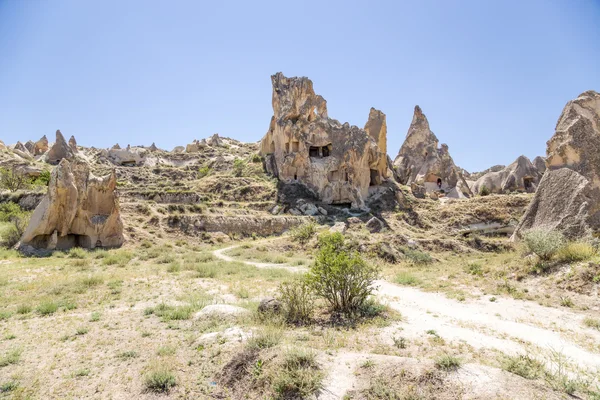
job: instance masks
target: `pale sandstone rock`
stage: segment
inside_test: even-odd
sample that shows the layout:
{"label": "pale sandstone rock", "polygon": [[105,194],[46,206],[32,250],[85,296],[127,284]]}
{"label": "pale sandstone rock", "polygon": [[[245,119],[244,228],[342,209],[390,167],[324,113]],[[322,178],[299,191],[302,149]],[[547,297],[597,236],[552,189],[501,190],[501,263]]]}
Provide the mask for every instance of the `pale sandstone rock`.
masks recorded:
{"label": "pale sandstone rock", "polygon": [[51,164],[58,164],[62,159],[73,160],[74,156],[73,150],[66,141],[60,130],[56,130],[56,141],[46,154],[46,161]]}
{"label": "pale sandstone rock", "polygon": [[157,146],[156,146],[154,142],[150,145],[152,146],[149,146],[148,150],[151,152],[155,152],[159,150]]}
{"label": "pale sandstone rock", "polygon": [[33,160],[32,156],[24,145],[19,141],[14,145],[14,146],[12,150],[14,154],[18,155],[21,158],[25,160]]}
{"label": "pale sandstone rock", "polygon": [[185,147],[181,146],[176,146],[172,151],[172,153],[182,153],[186,150]]}
{"label": "pale sandstone rock", "polygon": [[[376,141],[364,130],[346,123],[342,124],[328,117],[325,99],[314,93],[312,81],[305,77],[299,78],[287,78],[281,73],[271,76],[273,88],[272,102],[274,113],[267,133],[260,143],[260,154],[265,157],[266,170],[286,183],[298,182],[308,187],[325,203],[351,203],[353,207],[364,207],[364,201],[369,193],[369,186],[381,181],[387,172],[380,169],[387,156],[377,145]],[[382,129],[378,130],[373,122],[372,135],[381,135]]]}
{"label": "pale sandstone rock", "polygon": [[42,155],[48,151],[49,149],[49,143],[47,138],[44,134],[35,144],[33,154],[34,156],[38,156]]}
{"label": "pale sandstone rock", "polygon": [[472,185],[472,192],[479,195],[484,187],[491,193],[495,193],[500,194],[515,191],[529,192],[531,193],[535,191],[538,185],[542,175],[539,171],[528,158],[524,156],[519,156],[513,163],[501,170],[496,172],[490,172],[481,177]]}
{"label": "pale sandstone rock", "polygon": [[98,247],[117,247],[122,245],[124,241],[122,224],[117,196],[115,191],[117,180],[114,172],[104,177],[96,177],[90,173],[88,164],[79,160],[69,161],[63,158],[52,172],[47,194],[36,208],[20,243],[20,249],[26,252],[38,250],[63,250],[75,247],[93,248]]}
{"label": "pale sandstone rock", "polygon": [[0,150],[6,150],[6,146],[4,142],[0,140]]}
{"label": "pale sandstone rock", "polygon": [[128,145],[126,149],[117,149],[113,148],[108,151],[108,157],[110,161],[116,165],[125,166],[138,166],[143,164],[143,160],[146,154],[146,149],[134,147],[134,148]]}
{"label": "pale sandstone rock", "polygon": [[559,230],[570,238],[579,238],[600,233],[600,94],[594,91],[588,91],[581,94],[578,98],[567,103],[557,123],[555,134],[547,143],[546,169],[533,200],[519,223],[511,239],[516,240],[528,229],[542,227]]}
{"label": "pale sandstone rock", "polygon": [[346,232],[347,228],[345,223],[343,222],[336,222],[334,225],[329,228],[329,232],[334,233],[339,233],[343,234]]}
{"label": "pale sandstone rock", "polygon": [[430,129],[428,121],[419,106],[415,106],[413,118],[405,140],[394,162],[394,166],[401,183],[407,185],[414,185],[424,187],[426,193],[440,190],[437,182],[441,179],[441,189],[450,197],[471,197],[472,193],[459,170],[455,165],[448,151],[448,146],[443,143],[440,147],[437,137]]}
{"label": "pale sandstone rock", "polygon": [[364,129],[370,137],[374,139],[379,149],[387,157],[379,157],[377,167],[378,174],[373,178],[376,180],[375,184],[381,184],[383,179],[386,179],[388,174],[387,140],[387,132],[386,115],[381,111],[371,107],[367,123],[365,125]]}

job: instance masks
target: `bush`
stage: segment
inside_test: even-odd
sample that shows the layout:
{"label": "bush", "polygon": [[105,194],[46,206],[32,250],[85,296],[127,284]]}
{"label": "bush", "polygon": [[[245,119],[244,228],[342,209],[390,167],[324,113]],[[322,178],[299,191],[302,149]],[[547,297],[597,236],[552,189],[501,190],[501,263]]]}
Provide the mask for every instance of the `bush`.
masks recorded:
{"label": "bush", "polygon": [[8,168],[0,168],[0,189],[5,189],[14,192],[20,189],[24,189],[29,185],[30,179],[25,175],[19,171],[17,166],[13,165],[10,169]]}
{"label": "bush", "polygon": [[165,366],[161,366],[157,365],[152,368],[144,377],[144,384],[147,390],[154,392],[161,393],[165,393],[169,391],[172,387],[176,386],[177,382],[176,378],[172,371]]}
{"label": "bush", "polygon": [[282,283],[279,287],[279,299],[282,304],[285,317],[287,322],[292,323],[301,323],[309,321],[314,310],[314,294],[310,285],[304,277],[299,279]]}
{"label": "bush", "polygon": [[459,369],[458,368],[461,366],[462,362],[459,358],[448,354],[444,354],[435,359],[435,366],[439,369],[446,370],[446,371]]}
{"label": "bush", "polygon": [[343,234],[338,233],[326,234],[319,237],[319,249],[315,262],[311,267],[308,275],[308,281],[316,294],[326,300],[334,311],[350,314],[360,309],[370,295],[376,289],[373,284],[380,274],[377,268],[369,265],[361,258],[357,252],[351,252],[345,247]]}
{"label": "bush", "polygon": [[31,181],[32,184],[36,186],[48,186],[50,180],[51,174],[49,170],[45,170],[41,172],[39,176]]}
{"label": "bush", "polygon": [[564,246],[560,249],[557,256],[561,261],[568,262],[572,262],[583,261],[592,258],[596,253],[596,251],[592,245],[588,243],[582,242],[570,242]]}
{"label": "bush", "polygon": [[242,159],[237,158],[234,160],[233,167],[233,175],[237,177],[241,177],[243,174],[246,166],[246,162]]}
{"label": "bush", "polygon": [[313,222],[309,222],[301,225],[291,230],[291,236],[292,240],[298,242],[303,245],[309,242],[311,238],[315,235],[316,231],[316,226]]}
{"label": "bush", "polygon": [[486,196],[490,194],[491,193],[489,189],[484,185],[482,185],[480,189],[479,194],[481,196]]}
{"label": "bush", "polygon": [[417,249],[412,249],[408,247],[404,247],[400,249],[406,257],[414,264],[428,264],[433,262],[433,258],[427,253]]}
{"label": "bush", "polygon": [[200,167],[198,171],[198,178],[200,179],[208,175],[209,175],[211,170],[209,166],[202,166],[204,167]]}
{"label": "bush", "polygon": [[88,257],[88,252],[84,249],[79,247],[75,247],[70,249],[68,254],[70,258],[80,259],[84,259]]}
{"label": "bush", "polygon": [[29,223],[29,220],[31,213],[24,211],[16,203],[4,203],[0,205],[0,222],[7,222],[11,223],[3,230],[0,240],[0,245],[7,248],[13,247],[21,238]]}
{"label": "bush", "polygon": [[526,379],[535,379],[541,376],[544,372],[544,364],[528,355],[520,354],[522,355],[510,356],[506,356],[501,362],[502,369],[514,374],[518,375]]}
{"label": "bush", "polygon": [[560,232],[539,228],[534,228],[525,232],[523,236],[524,242],[528,250],[532,253],[536,254],[541,260],[546,261],[550,260],[561,248],[564,244],[564,237]]}
{"label": "bush", "polygon": [[316,355],[312,350],[296,349],[290,349],[285,353],[277,371],[272,378],[272,387],[278,399],[286,399],[307,398],[321,388],[324,375],[320,369],[316,361]]}

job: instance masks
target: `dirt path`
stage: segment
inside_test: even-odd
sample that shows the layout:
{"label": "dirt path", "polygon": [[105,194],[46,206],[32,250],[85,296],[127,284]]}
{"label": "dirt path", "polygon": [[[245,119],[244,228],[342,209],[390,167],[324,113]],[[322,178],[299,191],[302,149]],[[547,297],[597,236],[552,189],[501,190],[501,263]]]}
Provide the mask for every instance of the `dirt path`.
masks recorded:
{"label": "dirt path", "polygon": [[[585,316],[569,310],[541,306],[532,302],[500,297],[493,303],[486,298],[461,302],[448,298],[442,294],[421,291],[415,288],[400,286],[381,280],[377,282],[377,295],[380,300],[401,313],[403,317],[402,323],[382,330],[381,337],[392,342],[392,337],[397,329],[402,327],[401,336],[408,338],[422,338],[426,336],[426,331],[433,330],[446,341],[463,342],[477,349],[495,349],[507,354],[515,354],[531,352],[544,359],[554,352],[562,353],[576,366],[591,373],[600,373],[600,332],[584,326],[583,321]],[[346,359],[341,355],[327,384],[324,392],[338,395],[353,385],[353,366],[365,357],[353,355]],[[223,253],[238,246],[232,246],[214,251],[215,257],[227,261],[237,261],[260,268],[284,268],[298,273],[307,269],[282,264],[272,264],[238,260]]]}

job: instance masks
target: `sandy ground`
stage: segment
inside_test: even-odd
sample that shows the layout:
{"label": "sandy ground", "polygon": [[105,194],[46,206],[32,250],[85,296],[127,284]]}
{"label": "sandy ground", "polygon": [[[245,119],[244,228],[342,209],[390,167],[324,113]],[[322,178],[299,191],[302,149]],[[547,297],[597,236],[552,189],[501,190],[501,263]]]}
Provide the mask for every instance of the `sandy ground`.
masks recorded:
{"label": "sandy ground", "polygon": [[[383,340],[392,341],[393,332],[401,328],[402,336],[409,338],[423,338],[428,330],[433,330],[448,342],[465,343],[476,349],[494,349],[510,355],[533,353],[542,360],[549,360],[550,353],[557,352],[564,354],[573,366],[593,374],[600,374],[600,332],[583,326],[584,316],[568,309],[544,307],[529,301],[498,297],[493,303],[487,297],[460,302],[438,293],[425,292],[419,289],[397,285],[381,280],[377,284],[377,295],[380,301],[402,314],[404,320],[399,324],[383,329],[381,335]],[[328,377],[320,399],[338,399],[355,385],[356,378],[354,372],[358,364],[368,358],[383,357],[368,354],[340,353],[330,364]],[[307,269],[283,264],[272,264],[238,260],[222,253],[238,246],[231,246],[214,252],[215,257],[228,261],[236,261],[262,268],[281,268],[299,272]],[[471,372],[464,370],[465,379],[471,377],[470,387],[488,381],[486,377],[498,375],[499,370],[481,366],[470,365]],[[485,384],[480,389],[485,390]]]}

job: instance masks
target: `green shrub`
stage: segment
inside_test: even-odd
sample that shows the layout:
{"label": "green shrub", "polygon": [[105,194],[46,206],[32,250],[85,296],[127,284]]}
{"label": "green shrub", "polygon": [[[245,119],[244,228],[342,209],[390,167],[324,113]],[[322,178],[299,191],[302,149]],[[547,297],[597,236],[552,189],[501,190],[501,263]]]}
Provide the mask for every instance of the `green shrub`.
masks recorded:
{"label": "green shrub", "polygon": [[233,175],[237,177],[241,177],[243,175],[247,162],[242,159],[236,158],[233,163]]}
{"label": "green shrub", "polygon": [[535,379],[541,376],[544,372],[544,364],[528,355],[518,355],[516,356],[505,356],[501,361],[501,368],[509,372],[518,375],[526,379]]}
{"label": "green shrub", "polygon": [[276,394],[278,399],[302,399],[307,398],[319,390],[322,386],[324,375],[316,361],[316,355],[312,350],[298,349],[290,349],[285,352],[278,368],[271,380],[272,389]]}
{"label": "green shrub", "polygon": [[79,259],[83,259],[87,258],[88,254],[88,253],[85,249],[78,247],[74,247],[69,250],[68,256],[71,258]]}
{"label": "green shrub", "polygon": [[165,393],[169,391],[172,387],[176,386],[177,382],[176,376],[174,374],[167,366],[161,365],[156,365],[151,368],[149,372],[145,374],[144,381],[144,385],[147,390],[158,393]]}
{"label": "green shrub", "polygon": [[525,232],[523,236],[524,244],[530,252],[536,254],[541,260],[546,261],[550,260],[561,248],[564,244],[564,237],[560,232],[539,228],[534,228]]}
{"label": "green shrub", "polygon": [[418,249],[412,249],[408,247],[403,247],[399,250],[401,250],[405,256],[409,259],[409,261],[415,264],[425,264],[432,263],[433,259],[431,255]]}
{"label": "green shrub", "polygon": [[372,293],[376,289],[373,284],[379,275],[378,269],[366,263],[357,252],[351,252],[345,246],[343,234],[338,233],[320,235],[319,240],[319,249],[314,263],[311,267],[307,277],[315,293],[326,300],[334,311],[350,314],[358,310]]}
{"label": "green shrub", "polygon": [[54,313],[58,310],[58,304],[54,302],[50,301],[46,301],[46,302],[41,303],[37,308],[38,313],[44,316],[53,314]]}
{"label": "green shrub", "polygon": [[314,294],[311,286],[305,277],[291,281],[282,283],[279,287],[279,299],[282,304],[285,317],[287,322],[292,323],[301,323],[309,321],[311,319],[314,309]]}
{"label": "green shrub", "polygon": [[309,242],[311,238],[315,235],[316,231],[316,226],[313,222],[309,222],[298,226],[292,229],[290,232],[292,240],[298,242],[303,245]]}
{"label": "green shrub", "polygon": [[445,371],[452,370],[456,370],[461,366],[462,362],[460,359],[452,355],[444,354],[435,359],[435,365],[438,369],[447,370]]}
{"label": "green shrub", "polygon": [[20,359],[22,352],[22,350],[18,348],[14,348],[14,349],[9,350],[4,356],[0,357],[0,368],[5,367],[9,365],[18,363]]}
{"label": "green shrub", "polygon": [[198,173],[198,178],[202,178],[209,175],[211,171],[210,167],[208,166],[203,166],[199,168]]}
{"label": "green shrub", "polygon": [[417,286],[420,282],[420,280],[414,276],[409,273],[405,272],[400,272],[396,277],[395,282],[402,285],[413,286]]}
{"label": "green shrub", "polygon": [[32,180],[31,183],[36,186],[48,186],[50,180],[51,174],[49,170],[45,170],[41,172],[39,176]]}
{"label": "green shrub", "polygon": [[561,248],[558,252],[557,256],[561,261],[566,262],[574,262],[587,260],[591,258],[596,255],[596,251],[594,247],[590,244],[585,242],[569,242]]}
{"label": "green shrub", "polygon": [[251,158],[251,161],[254,163],[261,163],[262,161],[262,157],[258,154],[253,154]]}
{"label": "green shrub", "polygon": [[479,193],[480,196],[486,196],[490,194],[491,193],[489,189],[484,185],[483,184],[480,188]]}
{"label": "green shrub", "polygon": [[4,203],[0,203],[0,222],[10,222],[12,217],[16,215],[20,215],[23,211],[20,206],[16,203],[10,202],[6,202]]}
{"label": "green shrub", "polygon": [[4,393],[8,393],[13,391],[17,389],[19,385],[18,382],[14,381],[10,381],[0,384],[0,394]]}
{"label": "green shrub", "polygon": [[27,188],[29,186],[30,180],[28,177],[19,170],[17,165],[14,165],[10,168],[0,167],[0,189],[5,189],[14,192],[18,190]]}

